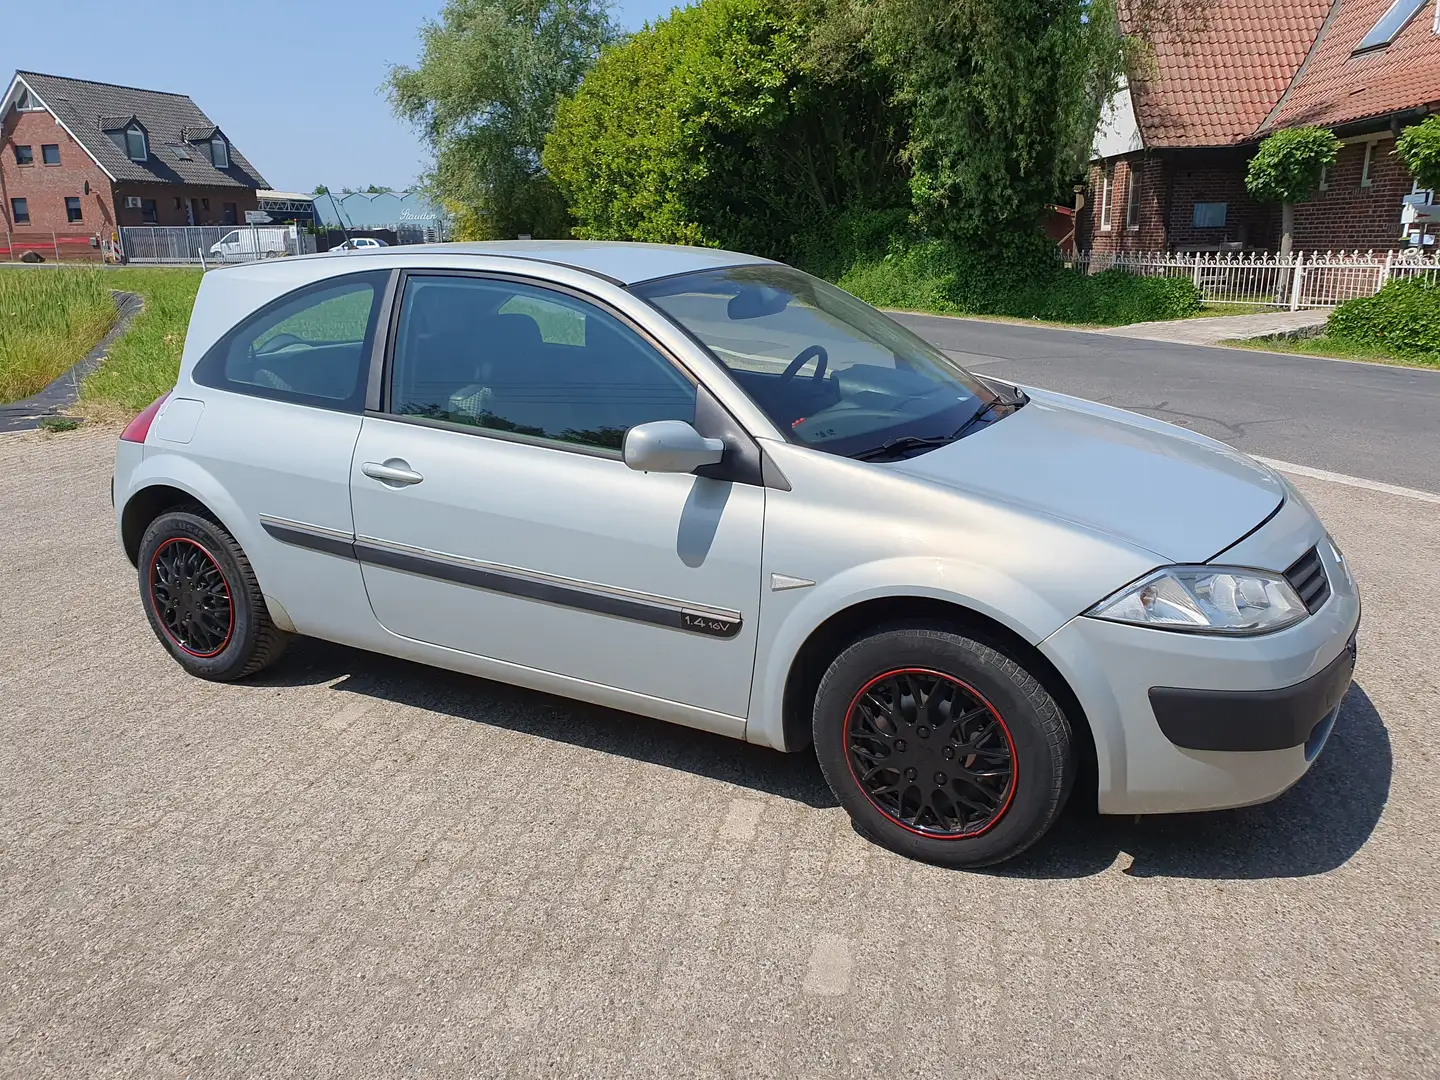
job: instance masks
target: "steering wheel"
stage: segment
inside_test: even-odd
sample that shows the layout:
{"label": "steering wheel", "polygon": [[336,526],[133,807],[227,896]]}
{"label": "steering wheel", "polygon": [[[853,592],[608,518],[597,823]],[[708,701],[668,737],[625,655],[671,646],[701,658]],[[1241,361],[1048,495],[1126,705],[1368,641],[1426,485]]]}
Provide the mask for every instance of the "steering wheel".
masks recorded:
{"label": "steering wheel", "polygon": [[801,351],[789,364],[780,377],[781,384],[788,384],[811,358],[818,358],[816,370],[812,378],[817,382],[823,379],[826,373],[828,365],[828,354],[826,349],[818,344],[814,344]]}

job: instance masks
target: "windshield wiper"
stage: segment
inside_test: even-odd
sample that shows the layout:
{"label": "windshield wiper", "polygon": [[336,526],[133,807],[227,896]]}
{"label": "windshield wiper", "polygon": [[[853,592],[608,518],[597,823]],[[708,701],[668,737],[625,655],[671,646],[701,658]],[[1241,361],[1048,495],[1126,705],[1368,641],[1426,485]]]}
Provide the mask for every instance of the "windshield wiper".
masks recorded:
{"label": "windshield wiper", "polygon": [[849,455],[856,460],[875,460],[895,456],[910,450],[932,448],[950,443],[958,436],[937,436],[933,437],[902,436],[885,441],[882,445]]}
{"label": "windshield wiper", "polygon": [[989,419],[993,422],[1023,407],[1031,399],[1022,391],[1015,387],[1016,398],[1007,400],[997,395],[993,400],[976,411],[954,432],[947,436],[920,437],[916,436],[902,436],[888,440],[880,446],[861,451],[849,456],[857,460],[878,460],[899,455],[911,450],[930,449],[953,442],[961,438],[977,425]]}

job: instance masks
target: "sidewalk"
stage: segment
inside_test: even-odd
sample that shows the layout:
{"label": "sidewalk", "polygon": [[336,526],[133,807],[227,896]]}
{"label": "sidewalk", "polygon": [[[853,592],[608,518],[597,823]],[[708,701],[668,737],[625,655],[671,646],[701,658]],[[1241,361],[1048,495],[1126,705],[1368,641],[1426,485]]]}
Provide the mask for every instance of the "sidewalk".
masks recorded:
{"label": "sidewalk", "polygon": [[1303,331],[1322,328],[1330,315],[1330,309],[1296,311],[1279,311],[1251,314],[1137,323],[1095,331],[1109,335],[1197,345],[1212,345],[1223,341],[1299,332],[1296,336],[1306,336]]}

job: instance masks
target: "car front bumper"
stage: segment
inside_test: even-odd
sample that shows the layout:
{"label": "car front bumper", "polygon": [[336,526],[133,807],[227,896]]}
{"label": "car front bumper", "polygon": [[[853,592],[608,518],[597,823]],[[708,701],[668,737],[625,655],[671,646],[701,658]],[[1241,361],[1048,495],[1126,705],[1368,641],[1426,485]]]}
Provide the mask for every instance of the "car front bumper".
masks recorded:
{"label": "car front bumper", "polygon": [[[1239,564],[1281,570],[1297,557],[1296,543],[1317,544],[1332,594],[1316,612],[1288,629],[1250,638],[1178,633],[1082,617],[1072,620],[1040,645],[1074,690],[1094,735],[1099,776],[1098,809],[1103,813],[1128,814],[1188,812],[1252,805],[1277,797],[1302,777],[1327,738],[1353,671],[1361,601],[1347,567],[1334,554],[1317,520],[1312,531],[1299,527],[1298,515],[1313,516],[1302,504],[1274,524],[1277,550],[1266,552],[1264,535],[1247,540]],[[1217,562],[1233,562],[1229,552]]]}

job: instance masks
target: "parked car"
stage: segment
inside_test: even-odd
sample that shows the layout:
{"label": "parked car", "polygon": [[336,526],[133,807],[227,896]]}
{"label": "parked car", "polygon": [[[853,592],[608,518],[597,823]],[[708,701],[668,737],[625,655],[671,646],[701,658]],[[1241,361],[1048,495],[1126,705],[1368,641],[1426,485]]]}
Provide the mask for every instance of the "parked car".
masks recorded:
{"label": "parked car", "polygon": [[231,230],[209,248],[210,254],[223,260],[244,261],[283,256],[287,254],[296,237],[294,227],[270,227],[252,226]]}
{"label": "parked car", "polygon": [[1271,800],[1303,777],[1331,730],[1353,669],[1360,600],[1345,559],[1305,500],[1277,473],[1221,443],[1140,415],[971,373],[889,318],[830,285],[781,264],[726,251],[557,241],[405,247],[355,263],[311,257],[228,268],[202,281],[175,389],[140,414],[118,441],[113,488],[121,546],[138,569],[139,599],[159,641],[186,670],[207,680],[238,680],[269,665],[297,633],[639,713],[793,752],[812,744],[827,780],[861,832],[899,853],[952,866],[979,866],[1015,856],[1047,832],[1081,776],[1102,814],[1147,814],[1241,806]]}
{"label": "parked car", "polygon": [[371,251],[390,246],[385,241],[377,238],[362,237],[348,238],[341,244],[331,248],[329,252],[342,253],[347,253],[359,251]]}

